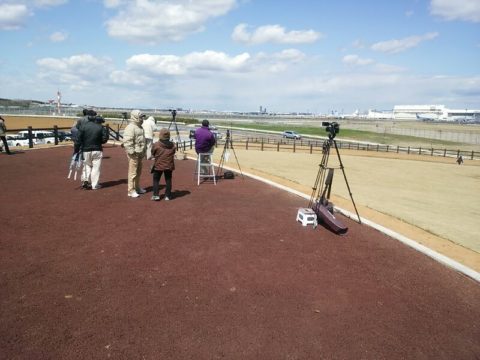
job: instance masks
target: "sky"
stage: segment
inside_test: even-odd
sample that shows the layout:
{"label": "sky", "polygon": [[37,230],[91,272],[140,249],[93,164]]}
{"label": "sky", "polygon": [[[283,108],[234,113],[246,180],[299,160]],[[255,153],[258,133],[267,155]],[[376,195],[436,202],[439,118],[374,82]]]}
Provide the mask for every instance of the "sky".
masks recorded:
{"label": "sky", "polygon": [[63,102],[81,105],[132,108],[179,108],[197,110],[238,111],[259,111],[260,107],[270,112],[352,113],[356,110],[391,110],[396,105],[425,104],[441,104],[454,109],[480,109],[480,0],[338,0],[332,1],[292,0],[0,0],[0,98],[48,101],[61,93]]}

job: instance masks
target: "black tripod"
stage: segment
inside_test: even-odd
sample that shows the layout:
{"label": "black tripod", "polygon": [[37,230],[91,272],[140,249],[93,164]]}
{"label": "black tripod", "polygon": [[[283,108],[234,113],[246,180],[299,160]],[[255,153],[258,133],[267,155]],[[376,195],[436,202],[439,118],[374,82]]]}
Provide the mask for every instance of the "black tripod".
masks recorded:
{"label": "black tripod", "polygon": [[230,130],[227,129],[226,136],[225,144],[224,147],[220,160],[219,164],[217,168],[217,172],[216,177],[219,178],[219,175],[223,168],[226,159],[228,162],[227,151],[229,149],[231,149],[235,157],[238,168],[243,179],[243,174],[236,154],[233,145],[231,138]]}
{"label": "black tripod", "polygon": [[170,110],[170,111],[172,115],[172,119],[169,125],[168,129],[170,130],[170,129],[173,123],[174,124],[176,133],[177,150],[179,148],[182,153],[184,158],[186,158],[185,153],[185,144],[182,144],[180,135],[177,124],[176,119],[176,117],[177,113],[175,109],[174,110]]}
{"label": "black tripod", "polygon": [[323,155],[322,160],[319,166],[319,171],[317,175],[310,200],[308,207],[317,210],[321,205],[329,210],[327,211],[333,212],[333,205],[329,202],[333,180],[334,168],[329,168],[328,163],[331,146],[334,145],[340,166],[339,167],[342,171],[349,194],[357,216],[359,223],[361,223],[361,219],[358,213],[349,185],[338,149],[336,141],[334,140],[335,134],[330,133],[328,138],[323,145]]}

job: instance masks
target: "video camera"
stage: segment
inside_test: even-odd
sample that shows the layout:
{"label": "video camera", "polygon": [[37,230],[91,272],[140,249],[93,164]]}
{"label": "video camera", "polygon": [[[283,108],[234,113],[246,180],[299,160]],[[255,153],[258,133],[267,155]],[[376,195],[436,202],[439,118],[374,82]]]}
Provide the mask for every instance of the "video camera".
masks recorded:
{"label": "video camera", "polygon": [[87,113],[88,120],[91,121],[95,122],[100,124],[105,122],[104,118],[102,116],[98,115],[97,115],[96,111],[92,110],[88,110]]}
{"label": "video camera", "polygon": [[328,134],[329,139],[334,139],[337,133],[338,134],[340,130],[340,125],[336,122],[322,122],[322,126],[326,127],[325,131],[329,133]]}
{"label": "video camera", "polygon": [[169,109],[169,110],[174,118],[175,116],[176,118],[177,112],[175,109]]}

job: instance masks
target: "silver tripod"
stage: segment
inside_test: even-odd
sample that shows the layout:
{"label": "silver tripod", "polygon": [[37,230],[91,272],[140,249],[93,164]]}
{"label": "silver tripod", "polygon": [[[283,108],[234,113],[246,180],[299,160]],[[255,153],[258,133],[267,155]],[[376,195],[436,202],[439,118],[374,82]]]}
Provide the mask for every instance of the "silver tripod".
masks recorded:
{"label": "silver tripod", "polygon": [[241,169],[239,161],[234,148],[233,145],[231,138],[230,130],[227,129],[226,136],[226,138],[223,151],[220,160],[219,164],[217,168],[217,172],[216,177],[219,178],[220,174],[220,172],[223,172],[223,168],[225,161],[229,161],[228,160],[229,153],[228,150],[231,149],[233,153],[239,170],[241,175],[243,179],[244,178],[243,173]]}

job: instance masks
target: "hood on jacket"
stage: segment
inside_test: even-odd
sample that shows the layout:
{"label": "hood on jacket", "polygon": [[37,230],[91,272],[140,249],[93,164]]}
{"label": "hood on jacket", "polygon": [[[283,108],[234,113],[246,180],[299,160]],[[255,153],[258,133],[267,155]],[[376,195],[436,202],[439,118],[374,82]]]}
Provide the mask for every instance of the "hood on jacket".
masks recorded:
{"label": "hood on jacket", "polygon": [[163,127],[160,131],[159,135],[159,139],[162,140],[169,140],[170,138],[170,131],[168,129],[164,128]]}
{"label": "hood on jacket", "polygon": [[130,120],[135,123],[140,124],[142,123],[146,115],[144,114],[139,110],[133,110],[130,115]]}

